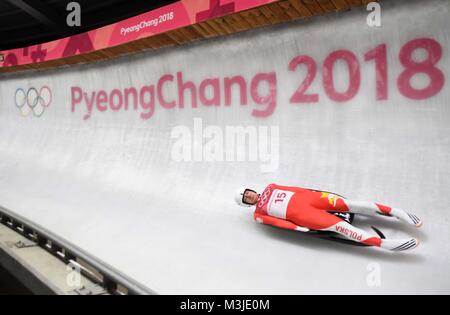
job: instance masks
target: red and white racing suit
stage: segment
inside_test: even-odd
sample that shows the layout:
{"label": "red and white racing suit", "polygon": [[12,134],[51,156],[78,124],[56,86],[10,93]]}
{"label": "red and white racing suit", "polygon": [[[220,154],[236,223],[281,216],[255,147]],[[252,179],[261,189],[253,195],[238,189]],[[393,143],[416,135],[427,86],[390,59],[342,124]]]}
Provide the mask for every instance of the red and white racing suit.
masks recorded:
{"label": "red and white racing suit", "polygon": [[349,200],[331,193],[296,187],[290,187],[271,184],[260,194],[254,215],[255,220],[261,223],[275,226],[281,228],[302,231],[314,230],[319,231],[330,231],[338,233],[351,240],[371,246],[382,247],[393,250],[405,250],[418,246],[418,241],[414,239],[395,241],[381,239],[377,234],[364,231],[352,225],[340,218],[328,212],[349,212],[367,215],[384,215],[393,216],[418,227],[423,223],[417,216],[407,213],[401,209],[393,208],[377,203]]}

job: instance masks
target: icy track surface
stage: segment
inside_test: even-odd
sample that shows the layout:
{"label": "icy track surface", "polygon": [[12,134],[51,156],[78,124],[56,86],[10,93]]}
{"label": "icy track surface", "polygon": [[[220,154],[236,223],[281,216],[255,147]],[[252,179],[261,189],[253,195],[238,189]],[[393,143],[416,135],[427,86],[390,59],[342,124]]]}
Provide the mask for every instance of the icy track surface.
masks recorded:
{"label": "icy track surface", "polygon": [[[365,9],[245,33],[177,48],[128,57],[112,62],[0,78],[0,204],[52,231],[159,293],[180,294],[233,293],[237,294],[370,293],[450,293],[450,205],[450,108],[449,55],[450,1],[383,1],[382,27],[372,29],[366,25]],[[253,223],[252,210],[236,207],[232,197],[237,186],[246,185],[260,189],[271,182],[333,191],[352,199],[371,200],[412,211],[424,219],[424,228],[416,230],[390,219],[358,219],[356,223],[366,228],[374,224],[389,237],[416,236],[422,241],[422,246],[410,254],[393,254],[374,249],[351,247]],[[261,136],[265,129],[269,135],[269,160],[263,160],[259,150],[255,161],[207,161],[208,156],[189,154],[181,162],[176,152],[180,132],[190,132],[192,143],[198,149],[212,138],[202,139],[201,131],[210,130],[209,138],[224,134],[227,126],[251,127]],[[412,78],[410,89],[397,81],[405,68],[400,61],[401,50],[411,41],[413,60],[426,60],[432,53],[437,71],[433,71],[431,92],[422,91],[431,81],[427,75],[419,73]],[[304,63],[290,71],[289,62],[298,55],[308,55],[317,66],[317,72],[305,94],[317,94],[317,101],[291,104],[290,99],[308,73]],[[14,104],[23,102],[17,88],[38,90],[47,85],[52,94],[51,103],[38,119],[25,107],[20,109]],[[375,59],[364,61],[364,54],[385,43],[388,80],[376,90]],[[193,109],[190,91],[186,91],[184,108],[180,108],[178,72],[184,83],[192,80],[197,90],[197,107]],[[240,75],[245,82],[242,94],[248,104],[243,106],[238,84],[234,85],[228,107],[224,79]],[[337,50],[345,50],[332,66],[334,86],[330,84],[330,73],[323,67],[328,56]],[[200,95],[201,81],[218,78],[219,98],[215,99],[211,85]],[[124,90],[134,86],[138,98],[135,109],[132,94],[128,111],[124,110]],[[168,74],[160,90],[166,103],[175,102],[174,109],[165,109],[157,93],[159,80]],[[374,270],[380,277],[379,287],[372,282]],[[152,84],[155,107],[151,106]],[[262,140],[258,148],[266,149]]]}

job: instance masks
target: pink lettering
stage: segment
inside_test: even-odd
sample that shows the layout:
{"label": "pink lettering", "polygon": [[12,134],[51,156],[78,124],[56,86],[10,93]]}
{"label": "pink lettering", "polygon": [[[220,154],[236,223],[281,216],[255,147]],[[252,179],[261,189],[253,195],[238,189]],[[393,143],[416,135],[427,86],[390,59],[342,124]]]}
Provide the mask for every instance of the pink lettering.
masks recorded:
{"label": "pink lettering", "polygon": [[178,86],[179,102],[179,106],[180,108],[184,108],[185,102],[185,95],[184,95],[186,90],[189,90],[191,94],[191,98],[192,102],[191,103],[193,108],[197,108],[197,93],[196,88],[194,83],[190,81],[188,81],[184,83],[183,80],[183,76],[182,72],[178,72],[177,75]]}
{"label": "pink lettering", "polygon": [[102,90],[97,93],[96,104],[97,109],[101,112],[103,112],[107,110],[108,97],[106,92]]}
{"label": "pink lettering", "polygon": [[109,104],[112,111],[118,111],[121,109],[123,102],[123,98],[121,90],[115,89],[111,91],[110,99],[109,100]]}
{"label": "pink lettering", "polygon": [[[146,86],[141,89],[140,94],[140,101],[141,107],[147,111],[140,114],[141,118],[145,120],[149,119],[153,115],[155,107],[155,103],[154,86],[152,85],[150,86]],[[146,95],[148,96],[146,99]]]}
{"label": "pink lettering", "polygon": [[133,106],[134,110],[137,110],[138,108],[137,92],[136,88],[132,88],[134,87],[130,88],[127,88],[124,90],[125,94],[125,110],[128,110],[129,108],[129,102],[130,94],[133,98]]}
{"label": "pink lettering", "polygon": [[[265,109],[261,110],[254,109],[251,114],[255,117],[267,117],[271,115],[274,111],[276,106],[277,90],[277,80],[275,71],[270,73],[260,73],[256,75],[253,79],[251,83],[251,95],[254,101],[259,105],[267,105]],[[266,82],[269,86],[267,95],[263,96],[259,95],[259,87],[262,82]]]}
{"label": "pink lettering", "polygon": [[241,76],[234,76],[236,77],[229,78],[225,78],[225,83],[224,81],[225,89],[225,106],[229,106],[231,105],[232,97],[232,89],[233,85],[238,85],[239,87],[240,99],[240,104],[243,105],[247,105],[247,84],[245,79]]}
{"label": "pink lettering", "polygon": [[[154,115],[158,104],[164,109],[184,108],[185,104],[191,103],[192,108],[198,108],[198,102],[204,106],[222,106],[222,94],[225,94],[224,107],[231,107],[233,93],[236,93],[237,104],[248,105],[247,86],[246,80],[241,76],[225,77],[222,82],[220,78],[211,78],[203,80],[198,87],[193,81],[185,81],[182,72],[178,72],[175,78],[172,74],[164,74],[158,81],[157,85],[146,85],[139,88],[131,87],[120,89],[116,88],[109,91],[102,90],[92,91],[84,91],[81,87],[75,86],[71,87],[71,109],[73,113],[78,105],[83,103],[86,109],[83,119],[87,121],[92,115],[93,110],[100,112],[112,111],[117,112],[121,110],[127,111],[131,109],[135,111],[141,110],[140,117],[146,121]],[[276,73],[259,73],[255,75],[250,84],[250,93],[256,106],[251,113],[255,117],[266,117],[271,115],[276,108],[277,90],[276,86],[277,82]],[[174,89],[178,95],[178,99],[170,99],[168,91],[164,92],[167,83],[175,83]]]}
{"label": "pink lettering", "polygon": [[91,94],[91,98],[89,98],[87,93],[83,93],[84,99],[88,109],[88,114],[85,115],[83,119],[86,120],[89,118],[90,118],[92,112],[95,96],[95,92],[92,92]]}
{"label": "pink lettering", "polygon": [[175,107],[177,102],[173,101],[169,102],[170,101],[166,101],[163,95],[163,86],[167,81],[173,82],[174,78],[174,76],[169,74],[162,76],[159,81],[157,86],[157,90],[158,100],[162,107],[166,109],[171,109]]}
{"label": "pink lettering", "polygon": [[73,86],[75,87],[71,87],[71,111],[74,112],[75,112],[75,105],[80,103],[82,100],[82,89],[79,87]]}
{"label": "pink lettering", "polygon": [[[199,92],[200,100],[204,106],[220,106],[220,84],[219,79],[206,79],[201,83],[200,88],[200,94]],[[210,98],[207,97],[207,88],[211,86],[213,96]]]}

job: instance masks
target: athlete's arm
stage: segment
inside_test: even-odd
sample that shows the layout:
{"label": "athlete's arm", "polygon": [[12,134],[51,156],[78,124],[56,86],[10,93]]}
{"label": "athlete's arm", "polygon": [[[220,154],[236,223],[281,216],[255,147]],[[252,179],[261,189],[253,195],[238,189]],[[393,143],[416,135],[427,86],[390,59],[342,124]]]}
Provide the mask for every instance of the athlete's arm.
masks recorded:
{"label": "athlete's arm", "polygon": [[257,213],[254,213],[254,220],[260,223],[274,226],[279,228],[293,230],[304,232],[308,232],[309,228],[301,227],[289,221],[270,216]]}

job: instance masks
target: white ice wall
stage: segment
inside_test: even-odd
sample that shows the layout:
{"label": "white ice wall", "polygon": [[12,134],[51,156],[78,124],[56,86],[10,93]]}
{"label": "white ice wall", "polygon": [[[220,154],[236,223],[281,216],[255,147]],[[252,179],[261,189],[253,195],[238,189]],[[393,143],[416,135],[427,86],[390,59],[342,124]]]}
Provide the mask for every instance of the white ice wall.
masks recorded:
{"label": "white ice wall", "polygon": [[[450,114],[449,1],[385,1],[382,5],[382,27],[372,29],[366,25],[365,9],[250,32],[172,49],[121,58],[117,61],[57,70],[0,77],[0,204],[39,224],[88,251],[154,290],[163,293],[424,293],[450,292],[449,256]],[[371,249],[350,247],[254,224],[250,210],[237,207],[231,198],[235,188],[244,184],[261,189],[270,182],[331,190],[354,199],[372,200],[407,209],[425,218],[423,231],[415,231],[389,220],[359,221],[363,226],[375,224],[393,238],[411,234],[423,240],[423,247],[408,255],[394,255]],[[162,76],[178,72],[199,87],[202,80],[218,77],[221,83],[220,106],[205,106],[165,109],[157,102],[153,116],[145,120],[139,116],[144,110],[93,111],[89,119],[83,119],[87,106],[80,103],[72,111],[71,88],[78,87],[89,93],[154,85]],[[170,134],[184,126],[194,134],[194,118],[201,119],[203,127],[216,126],[223,132],[226,126],[267,127],[280,145],[270,147],[273,165],[268,169],[265,161],[177,161],[172,153],[176,141]],[[400,49],[407,43],[418,38],[430,38],[443,49],[432,78],[439,81],[439,70],[445,77],[444,85],[432,96],[423,100],[413,100],[399,93],[397,79],[404,69],[399,60]],[[361,83],[354,98],[341,103],[330,100],[324,89],[322,68],[326,57],[336,50],[348,50],[355,55],[360,66]],[[267,111],[267,105],[257,105],[247,85],[248,106],[239,106],[239,97],[234,93],[231,106],[225,106],[223,78],[242,75],[249,85],[258,73],[273,73],[277,81],[271,87],[277,106],[264,117],[253,117],[252,110]],[[22,117],[15,103],[16,89],[48,86],[52,92],[52,102],[41,117]],[[306,68],[302,65],[295,73],[288,70],[289,62],[298,55],[307,55],[315,60],[318,72],[307,93],[318,93],[318,103],[290,104],[290,98],[306,76]],[[388,100],[376,101],[375,62],[364,62],[364,54],[384,42],[387,48],[388,80]],[[346,91],[349,76],[346,64],[339,60],[333,68],[337,92]],[[377,263],[381,272],[381,287],[369,287],[366,282],[371,263]],[[164,85],[164,98],[178,100],[176,82]],[[427,85],[430,78],[420,73],[412,79],[413,88],[420,89]],[[253,94],[268,95],[269,85],[263,82]],[[428,54],[419,49],[413,55],[420,61]]]}

